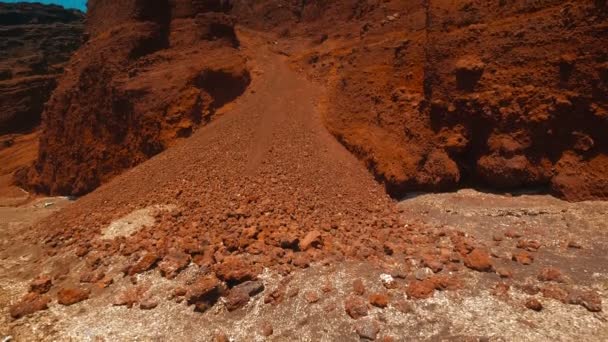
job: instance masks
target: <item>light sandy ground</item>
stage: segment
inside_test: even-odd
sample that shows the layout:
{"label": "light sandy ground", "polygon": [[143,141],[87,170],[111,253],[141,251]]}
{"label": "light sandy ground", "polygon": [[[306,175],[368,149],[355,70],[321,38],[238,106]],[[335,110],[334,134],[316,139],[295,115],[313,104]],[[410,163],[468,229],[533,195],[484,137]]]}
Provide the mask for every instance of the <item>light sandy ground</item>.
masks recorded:
{"label": "light sandy ground", "polygon": [[[367,319],[376,320],[381,328],[377,339],[389,336],[398,341],[437,340],[544,341],[548,340],[567,341],[575,340],[608,341],[608,298],[605,215],[608,202],[569,203],[540,195],[511,197],[465,190],[457,193],[420,195],[402,202],[403,215],[413,222],[425,221],[431,229],[460,229],[479,237],[490,236],[497,231],[515,227],[550,242],[542,258],[554,258],[567,275],[596,290],[603,296],[603,312],[592,313],[580,306],[567,305],[537,295],[545,307],[540,313],[526,309],[521,303],[530,296],[513,287],[508,298],[500,298],[491,294],[486,283],[496,281],[495,275],[466,272],[464,289],[457,291],[437,292],[432,299],[413,301],[407,299],[404,292],[405,282],[399,279],[397,289],[384,289],[380,276],[385,271],[370,264],[339,262],[329,265],[317,265],[293,274],[287,284],[285,300],[278,305],[264,304],[264,297],[279,285],[281,277],[267,270],[262,274],[265,290],[244,308],[229,313],[221,301],[206,313],[197,313],[185,304],[167,300],[175,284],[161,277],[157,269],[137,276],[137,285],[150,286],[145,296],[159,300],[159,306],[152,310],[112,306],[113,298],[124,289],[133,286],[131,278],[117,277],[108,290],[89,300],[67,307],[52,303],[50,309],[16,321],[9,318],[7,307],[24,293],[33,270],[29,266],[34,260],[43,271],[51,269],[61,262],[61,256],[42,258],[34,251],[22,250],[20,254],[7,247],[19,232],[31,226],[33,222],[70,203],[64,199],[43,199],[17,208],[0,208],[2,246],[0,276],[0,335],[13,337],[16,341],[43,340],[114,341],[118,340],[173,341],[195,340],[209,341],[219,330],[235,341],[291,340],[306,341],[357,341],[356,322],[345,313],[344,302],[351,292],[354,279],[362,279],[368,292],[387,292],[391,297],[388,309],[372,308]],[[583,244],[583,249],[574,252],[561,248],[560,241],[575,237]],[[177,283],[185,283],[200,271],[193,264],[178,276]],[[269,322],[275,332],[269,337],[262,336],[261,327]],[[317,303],[308,303],[305,295],[312,290],[321,297]],[[528,274],[522,272],[514,277],[526,278]],[[122,260],[117,255],[116,266]]]}

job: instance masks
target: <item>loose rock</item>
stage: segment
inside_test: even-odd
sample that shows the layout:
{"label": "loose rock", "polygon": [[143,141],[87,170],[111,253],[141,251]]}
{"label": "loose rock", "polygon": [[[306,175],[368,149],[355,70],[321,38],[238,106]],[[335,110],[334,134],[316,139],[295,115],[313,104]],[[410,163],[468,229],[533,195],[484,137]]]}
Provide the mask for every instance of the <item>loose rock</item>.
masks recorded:
{"label": "loose rock", "polygon": [[78,288],[63,288],[58,291],[57,296],[58,302],[59,304],[68,306],[85,300],[89,298],[90,292],[88,289]]}

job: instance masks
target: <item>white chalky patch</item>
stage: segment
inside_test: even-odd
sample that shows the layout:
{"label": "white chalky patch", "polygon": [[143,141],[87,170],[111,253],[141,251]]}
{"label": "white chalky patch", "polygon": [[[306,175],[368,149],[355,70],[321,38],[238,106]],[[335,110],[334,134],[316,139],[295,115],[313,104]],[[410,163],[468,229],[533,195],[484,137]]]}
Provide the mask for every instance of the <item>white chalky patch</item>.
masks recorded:
{"label": "white chalky patch", "polygon": [[119,237],[125,237],[129,236],[143,228],[152,226],[155,222],[154,215],[161,211],[170,211],[176,207],[173,205],[156,205],[154,206],[150,206],[143,209],[136,210],[121,218],[112,222],[102,233],[102,239],[113,239]]}

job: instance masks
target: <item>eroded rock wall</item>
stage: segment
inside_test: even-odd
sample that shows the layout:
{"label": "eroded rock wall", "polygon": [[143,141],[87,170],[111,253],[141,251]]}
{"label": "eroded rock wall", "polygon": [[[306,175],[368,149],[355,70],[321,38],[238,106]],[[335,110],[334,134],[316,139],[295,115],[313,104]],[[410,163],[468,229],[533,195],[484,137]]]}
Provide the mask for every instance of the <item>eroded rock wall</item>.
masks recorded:
{"label": "eroded rock wall", "polygon": [[[258,27],[276,23],[273,27],[280,35],[297,39],[308,38],[306,49],[288,49],[294,61],[314,78],[328,85],[325,120],[328,128],[342,143],[363,160],[393,196],[398,197],[410,191],[444,191],[466,186],[503,190],[526,187],[540,187],[569,200],[608,199],[607,155],[608,147],[605,133],[608,128],[606,75],[607,55],[603,48],[608,44],[606,3],[601,1],[545,1],[523,2],[501,1],[369,1],[284,2],[278,7],[274,1],[238,7],[249,22]],[[263,12],[257,17],[249,15],[257,9]]]}
{"label": "eroded rock wall", "polygon": [[84,14],[74,10],[66,10],[59,6],[19,3],[0,3],[0,134],[26,132],[39,125],[44,105],[56,85],[56,79],[62,73],[64,65],[74,51],[81,45],[84,26]]}
{"label": "eroded rock wall", "polygon": [[[80,195],[89,192],[110,178],[164,150],[179,138],[188,136],[199,126],[209,121],[217,108],[236,97],[245,90],[250,79],[243,59],[236,47],[233,23],[227,14],[207,8],[189,11],[186,1],[121,1],[89,0],[87,26],[90,38],[72,59],[44,113],[44,123],[38,160],[32,168],[18,172],[17,181],[39,191],[54,194]],[[224,27],[222,32],[209,32],[209,28]]]}

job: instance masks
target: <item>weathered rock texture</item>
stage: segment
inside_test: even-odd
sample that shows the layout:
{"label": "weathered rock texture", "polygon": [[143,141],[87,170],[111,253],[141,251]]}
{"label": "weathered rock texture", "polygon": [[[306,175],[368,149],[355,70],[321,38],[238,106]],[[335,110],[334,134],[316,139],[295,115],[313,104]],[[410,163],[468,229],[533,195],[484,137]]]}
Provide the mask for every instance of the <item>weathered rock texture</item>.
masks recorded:
{"label": "weathered rock texture", "polygon": [[215,8],[211,2],[203,2],[199,5],[183,6],[190,2],[158,1],[153,4],[142,1],[98,1],[89,1],[87,28],[90,39],[71,60],[45,110],[39,157],[34,167],[17,174],[18,181],[38,191],[55,194],[79,195],[89,192],[113,176],[161,152],[177,138],[189,136],[196,127],[209,121],[217,109],[243,92],[249,81],[249,75],[239,54],[231,17]]}
{"label": "weathered rock texture", "polygon": [[84,14],[74,10],[66,10],[59,6],[19,3],[0,3],[0,134],[28,131],[39,124],[44,105],[56,85],[56,79],[61,73],[65,64],[73,52],[81,45],[84,26]]}
{"label": "weathered rock texture", "polygon": [[608,57],[603,48],[608,43],[606,1],[565,1],[549,0],[529,2],[358,0],[334,1],[159,1],[151,4],[133,0],[117,2],[96,0],[89,3],[88,29],[92,39],[72,60],[69,72],[64,76],[47,109],[39,159],[34,169],[21,178],[41,192],[77,194],[88,192],[112,176],[160,152],[177,137],[185,136],[213,115],[214,109],[238,95],[247,83],[247,75],[236,49],[239,45],[233,24],[276,34],[278,52],[289,56],[296,67],[328,86],[322,106],[326,128],[365,163],[392,196],[399,197],[409,191],[442,191],[467,186],[501,189],[543,187],[568,200],[608,198],[608,114],[607,93]]}
{"label": "weathered rock texture", "polygon": [[608,198],[608,141],[604,132],[608,129],[607,78],[607,9],[604,1],[551,1],[520,2],[498,1],[354,1],[240,3],[235,8],[245,23],[261,28],[273,28],[284,37],[313,39],[307,51],[290,49],[295,61],[315,78],[328,84],[325,121],[328,128],[342,143],[363,160],[393,196],[398,197],[409,191],[442,191],[464,186],[476,186],[503,189],[527,187],[547,187],[554,194],[570,200]]}

